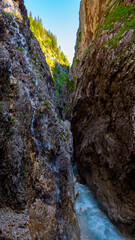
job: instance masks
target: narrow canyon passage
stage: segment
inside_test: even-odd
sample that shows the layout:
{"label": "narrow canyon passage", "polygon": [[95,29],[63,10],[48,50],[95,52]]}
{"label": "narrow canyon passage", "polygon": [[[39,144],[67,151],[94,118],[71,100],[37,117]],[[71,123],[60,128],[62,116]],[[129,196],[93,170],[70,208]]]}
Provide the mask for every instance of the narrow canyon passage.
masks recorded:
{"label": "narrow canyon passage", "polygon": [[65,55],[58,45],[55,35],[45,29],[41,19],[28,14],[23,0],[0,0],[0,7],[0,240],[90,240],[135,240],[135,162],[135,54],[135,2],[131,0],[80,0],[80,21],[77,35],[74,60],[71,67]]}

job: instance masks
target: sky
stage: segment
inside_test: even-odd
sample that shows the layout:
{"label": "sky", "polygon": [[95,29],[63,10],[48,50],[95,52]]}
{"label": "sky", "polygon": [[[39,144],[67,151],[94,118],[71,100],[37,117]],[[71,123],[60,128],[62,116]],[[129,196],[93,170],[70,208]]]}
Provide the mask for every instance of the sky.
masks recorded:
{"label": "sky", "polygon": [[58,46],[60,46],[62,50],[68,59],[71,65],[74,54],[74,48],[76,40],[76,35],[79,25],[79,14],[80,0],[24,0],[25,5],[28,11],[28,14],[31,10],[33,18],[38,16],[42,19],[43,25],[46,30],[50,30],[57,38]]}

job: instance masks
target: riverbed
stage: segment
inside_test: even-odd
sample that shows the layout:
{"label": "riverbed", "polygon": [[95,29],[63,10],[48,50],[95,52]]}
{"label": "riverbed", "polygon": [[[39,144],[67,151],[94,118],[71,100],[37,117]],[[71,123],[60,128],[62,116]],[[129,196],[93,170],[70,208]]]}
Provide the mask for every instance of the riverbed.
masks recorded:
{"label": "riverbed", "polygon": [[[111,222],[104,212],[103,213],[99,207],[97,200],[95,199],[93,194],[91,190],[90,190],[84,185],[77,182],[75,184],[75,189],[78,194],[78,196],[75,203],[76,212],[80,228],[81,234],[81,240],[127,240],[127,238],[123,237],[119,232],[117,229]],[[75,169],[74,170],[75,175],[77,174],[77,170]]]}

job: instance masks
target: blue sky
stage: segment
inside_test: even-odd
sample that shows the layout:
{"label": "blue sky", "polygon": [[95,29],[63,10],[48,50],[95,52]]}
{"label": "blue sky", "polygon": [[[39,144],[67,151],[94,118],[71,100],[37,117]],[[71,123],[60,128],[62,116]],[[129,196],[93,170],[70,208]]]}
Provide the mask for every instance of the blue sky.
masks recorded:
{"label": "blue sky", "polygon": [[46,30],[50,30],[57,38],[58,46],[60,45],[62,50],[67,57],[70,63],[72,63],[72,61],[74,54],[74,49],[76,38],[77,28],[78,30],[79,24],[79,12],[80,0],[24,0],[25,5],[28,11],[28,14],[31,10],[33,17],[38,16],[42,19],[44,27]]}

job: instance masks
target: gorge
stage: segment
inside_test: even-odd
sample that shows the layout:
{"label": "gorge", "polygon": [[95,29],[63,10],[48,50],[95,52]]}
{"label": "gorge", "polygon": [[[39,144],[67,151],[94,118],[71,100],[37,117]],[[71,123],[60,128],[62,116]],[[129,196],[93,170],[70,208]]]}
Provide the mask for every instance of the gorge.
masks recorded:
{"label": "gorge", "polygon": [[[77,35],[74,60],[67,79],[68,67],[67,59],[61,54],[63,60],[57,59],[59,54],[50,56],[46,46],[36,39],[32,27],[33,19],[27,16],[27,11],[22,0],[0,0],[0,7],[0,239],[47,240],[95,240],[135,239],[135,194],[134,190],[135,184],[135,66],[135,2],[131,0],[81,0],[80,9],[80,23]],[[99,223],[98,228],[104,228],[99,219],[95,220],[96,214],[105,219],[105,225],[109,228],[104,231],[106,235],[94,235],[82,236],[81,227],[87,230],[87,222],[93,213],[95,224],[90,222],[90,227]],[[111,222],[118,227],[122,234],[116,232],[103,213],[107,214]],[[75,179],[73,172],[73,163],[77,165],[79,176]],[[79,215],[86,217],[86,221],[79,225]],[[56,61],[55,66],[49,65],[52,59]],[[93,212],[88,212],[90,204]],[[91,193],[82,183],[91,189]],[[93,204],[93,200],[99,202]],[[91,197],[92,203],[88,202]]]}

